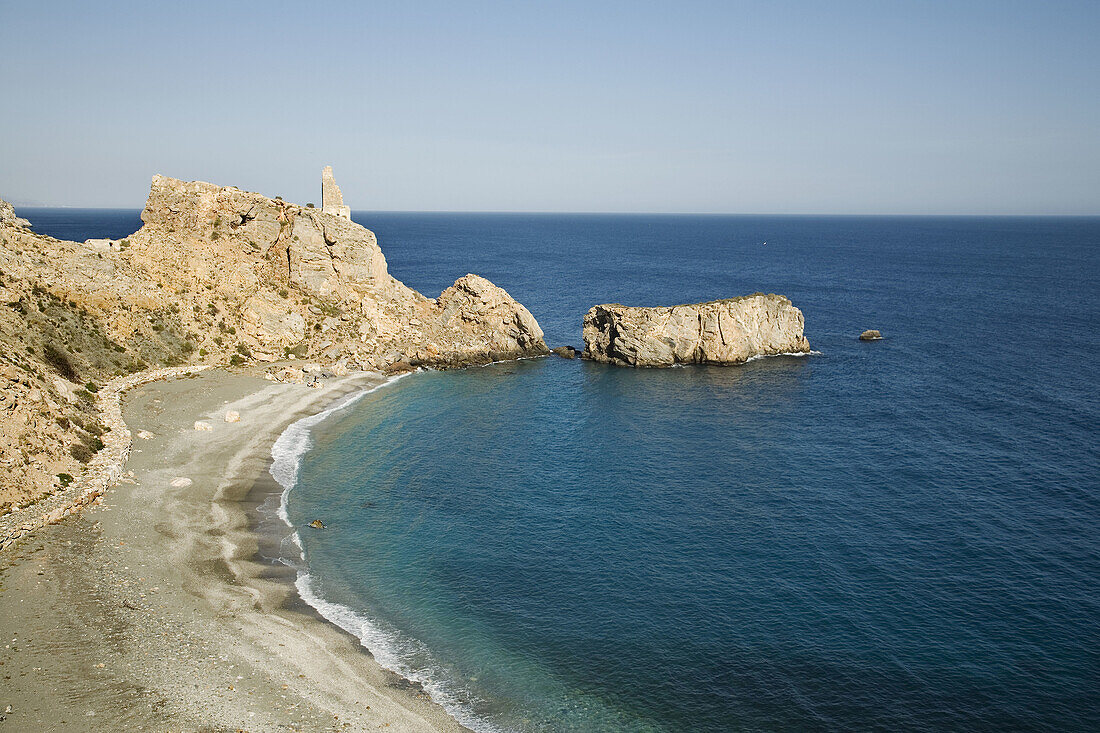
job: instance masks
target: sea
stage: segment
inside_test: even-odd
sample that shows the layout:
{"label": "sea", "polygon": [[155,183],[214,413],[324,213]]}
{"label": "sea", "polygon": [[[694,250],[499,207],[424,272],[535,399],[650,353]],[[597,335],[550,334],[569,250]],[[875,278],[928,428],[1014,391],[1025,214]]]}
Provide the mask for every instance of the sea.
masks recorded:
{"label": "sea", "polygon": [[[432,297],[469,271],[486,276],[531,309],[551,345],[581,346],[582,315],[594,304],[674,305],[763,291],[785,294],[803,311],[813,355],[770,357],[740,366],[630,369],[550,356],[453,371],[419,371],[357,395],[290,428],[273,449],[273,473],[287,489],[269,512],[282,514],[283,549],[266,560],[293,565],[301,598],[361,640],[381,664],[420,684],[458,720],[476,731],[1094,731],[1100,722],[1100,218],[596,215],[355,212],[354,219],[376,232],[393,276]],[[141,225],[136,211],[20,210],[41,232],[72,239],[125,236]],[[858,334],[873,327],[884,340],[861,343]]]}

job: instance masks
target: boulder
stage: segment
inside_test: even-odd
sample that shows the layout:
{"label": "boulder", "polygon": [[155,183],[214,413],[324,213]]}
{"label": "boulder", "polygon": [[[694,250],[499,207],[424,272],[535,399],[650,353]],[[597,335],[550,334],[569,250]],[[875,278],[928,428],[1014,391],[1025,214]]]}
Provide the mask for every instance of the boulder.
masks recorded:
{"label": "boulder", "polygon": [[321,520],[317,519],[311,521],[308,526],[315,529],[325,529],[325,524]]}
{"label": "boulder", "polygon": [[573,346],[561,346],[551,350],[551,353],[565,359],[572,359],[576,358],[578,352]]}
{"label": "boulder", "polygon": [[866,330],[859,335],[859,340],[865,341],[869,341],[880,340],[883,338],[879,330]]}
{"label": "boulder", "polygon": [[202,421],[195,421],[194,426],[194,431],[212,431],[212,426],[208,422]]}
{"label": "boulder", "polygon": [[648,366],[665,367],[677,364],[706,364],[729,365],[740,364],[756,356],[808,353],[811,348],[803,332],[804,316],[784,295],[758,294],[697,304],[666,307],[630,307],[617,304],[598,305],[589,310],[583,321],[584,358],[616,365],[638,367]]}
{"label": "boulder", "polygon": [[234,410],[230,410],[225,413],[224,420],[227,423],[235,423],[239,422],[241,418],[239,412]]}

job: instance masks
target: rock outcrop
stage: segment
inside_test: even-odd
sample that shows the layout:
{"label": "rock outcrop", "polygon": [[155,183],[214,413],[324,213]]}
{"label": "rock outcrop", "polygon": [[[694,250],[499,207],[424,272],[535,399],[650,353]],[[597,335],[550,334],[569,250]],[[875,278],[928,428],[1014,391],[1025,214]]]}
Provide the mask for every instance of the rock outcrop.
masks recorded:
{"label": "rock outcrop", "polygon": [[0,199],[0,226],[11,226],[23,228],[29,228],[31,225],[28,220],[16,216],[13,205],[6,201]]}
{"label": "rock outcrop", "polygon": [[530,312],[499,287],[475,275],[465,275],[432,300],[391,277],[374,234],[343,216],[230,187],[154,176],[139,231],[121,240],[69,242],[35,234],[7,203],[0,202],[0,462],[0,514],[68,484],[102,445],[103,430],[94,407],[96,385],[153,368],[277,361],[291,356],[323,364],[335,374],[358,369],[395,370],[423,366],[452,367],[548,353],[541,330]]}
{"label": "rock outcrop", "polygon": [[758,294],[697,304],[668,307],[629,307],[617,304],[597,305],[588,311],[583,321],[584,358],[623,366],[642,367],[665,367],[677,364],[739,364],[757,356],[810,352],[810,346],[803,333],[804,316],[785,296]]}
{"label": "rock outcrop", "polygon": [[866,330],[859,335],[859,340],[866,341],[871,341],[880,340],[883,338],[880,331],[871,329],[872,330]]}
{"label": "rock outcrop", "polygon": [[351,211],[349,206],[344,205],[342,193],[339,187],[335,182],[332,167],[327,165],[322,172],[322,212],[351,220]]}

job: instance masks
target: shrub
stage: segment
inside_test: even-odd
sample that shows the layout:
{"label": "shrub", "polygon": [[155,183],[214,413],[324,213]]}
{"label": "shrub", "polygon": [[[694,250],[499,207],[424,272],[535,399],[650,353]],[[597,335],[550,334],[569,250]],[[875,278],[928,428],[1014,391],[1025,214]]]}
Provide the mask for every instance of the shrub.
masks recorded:
{"label": "shrub", "polygon": [[94,393],[98,393],[98,386],[93,382],[89,382],[85,385],[85,389],[89,392]]}
{"label": "shrub", "polygon": [[239,355],[235,354],[230,358],[230,365],[235,366],[239,366],[245,363],[245,359]]}
{"label": "shrub", "polygon": [[284,299],[288,297],[288,290],[284,288],[278,291],[279,296]]}
{"label": "shrub", "polygon": [[57,477],[62,488],[64,488],[71,484],[73,480],[74,480],[72,476],[66,473],[58,473]]}
{"label": "shrub", "polygon": [[308,203],[307,202],[306,207],[311,209],[316,207],[315,206],[314,203]]}
{"label": "shrub", "polygon": [[70,359],[68,354],[60,347],[51,343],[44,346],[44,356],[46,363],[56,370],[59,374],[69,381],[75,383],[79,383],[79,378],[77,372]]}
{"label": "shrub", "polygon": [[91,460],[93,453],[89,448],[81,443],[78,443],[71,446],[70,453],[73,458],[82,463],[86,463]]}

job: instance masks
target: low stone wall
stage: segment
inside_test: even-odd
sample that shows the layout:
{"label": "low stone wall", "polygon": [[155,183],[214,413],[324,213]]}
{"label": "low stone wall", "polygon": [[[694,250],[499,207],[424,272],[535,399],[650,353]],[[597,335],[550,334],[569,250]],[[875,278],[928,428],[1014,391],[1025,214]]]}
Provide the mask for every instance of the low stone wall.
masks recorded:
{"label": "low stone wall", "polygon": [[117,378],[99,389],[97,404],[100,420],[107,429],[102,437],[105,447],[97,452],[78,477],[68,486],[29,506],[0,517],[0,552],[40,527],[58,522],[96,500],[121,479],[123,468],[129,456],[133,441],[131,433],[122,418],[121,397],[128,389],[159,380],[194,373],[208,369],[208,365],[156,369]]}

